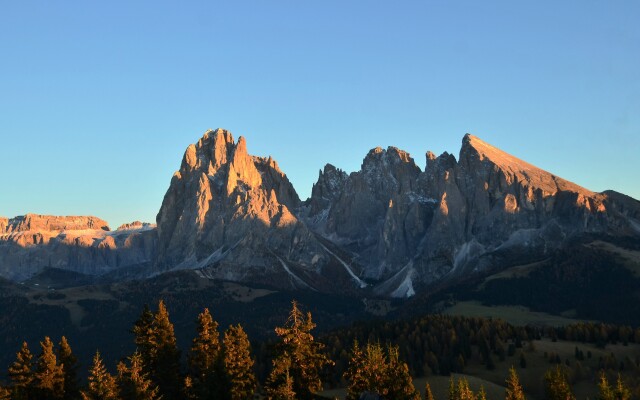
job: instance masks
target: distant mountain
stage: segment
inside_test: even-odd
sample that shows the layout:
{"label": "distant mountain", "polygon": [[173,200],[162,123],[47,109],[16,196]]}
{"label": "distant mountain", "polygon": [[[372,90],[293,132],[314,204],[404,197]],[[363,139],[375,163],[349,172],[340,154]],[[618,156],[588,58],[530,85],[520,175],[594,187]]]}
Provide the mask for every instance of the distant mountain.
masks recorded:
{"label": "distant mountain", "polygon": [[49,267],[119,279],[154,276],[179,269],[195,269],[201,277],[328,293],[350,293],[357,296],[410,297],[438,285],[543,259],[583,237],[596,238],[600,236],[634,242],[640,241],[640,202],[617,192],[595,193],[538,168],[504,152],[471,135],[464,136],[458,160],[452,155],[427,152],[424,172],[406,152],[393,147],[372,149],[366,156],[359,171],[348,174],[329,164],[321,171],[310,198],[302,203],[286,176],[273,159],[248,155],[244,137],[236,142],[230,132],[220,129],[206,132],[200,140],[187,148],[179,170],[174,174],[157,217],[157,227],[137,222],[111,232],[105,222],[94,217],[65,217],[29,216],[0,220],[0,276],[21,281]]}

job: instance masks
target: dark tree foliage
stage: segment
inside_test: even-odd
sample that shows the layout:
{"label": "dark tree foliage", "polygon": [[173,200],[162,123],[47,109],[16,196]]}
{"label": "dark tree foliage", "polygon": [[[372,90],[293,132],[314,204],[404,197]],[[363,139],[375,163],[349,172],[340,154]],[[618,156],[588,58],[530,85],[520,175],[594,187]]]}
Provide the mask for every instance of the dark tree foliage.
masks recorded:
{"label": "dark tree foliage", "polygon": [[75,400],[80,399],[80,385],[78,377],[78,371],[79,367],[77,358],[73,353],[71,348],[65,336],[63,336],[59,344],[58,351],[58,358],[61,365],[62,365],[64,377],[64,400]]}
{"label": "dark tree foliage", "polygon": [[351,360],[348,369],[345,373],[345,378],[349,383],[347,400],[358,400],[363,393],[373,393],[389,399],[406,400],[420,400],[419,394],[413,385],[411,376],[406,363],[400,361],[397,346],[387,346],[386,350],[378,343],[368,343],[362,350],[356,341],[351,353]]}
{"label": "dark tree foliage", "polygon": [[13,398],[19,400],[28,399],[32,390],[32,383],[34,379],[33,360],[33,356],[29,350],[27,342],[23,342],[22,346],[16,356],[16,359],[9,368],[8,373],[12,383]]}
{"label": "dark tree foliage", "polygon": [[257,383],[255,375],[253,371],[254,361],[251,356],[251,348],[248,338],[241,325],[230,326],[224,334],[224,365],[226,397],[231,400],[244,400],[251,399],[256,389]]}
{"label": "dark tree foliage", "polygon": [[118,377],[117,381],[121,398],[127,400],[156,400],[162,398],[159,394],[159,389],[151,380],[143,370],[142,356],[138,353],[134,353],[128,360],[128,365],[123,362],[118,364]]}
{"label": "dark tree foliage", "polygon": [[549,370],[545,373],[545,391],[548,400],[575,400],[575,396],[573,394],[567,378],[567,373],[564,367],[558,365],[555,369]]}
{"label": "dark tree foliage", "polygon": [[293,380],[293,390],[299,399],[309,399],[323,387],[320,377],[320,372],[322,368],[333,363],[323,353],[324,345],[316,341],[311,332],[316,326],[312,320],[311,313],[304,314],[299,308],[297,302],[293,301],[289,316],[284,326],[275,329],[276,333],[280,340],[277,346],[277,352],[273,362],[272,372],[267,381],[267,387],[268,391],[281,386],[286,378],[285,370],[288,365],[288,374]]}
{"label": "dark tree foliage", "polygon": [[189,369],[187,390],[189,397],[203,399],[211,399],[221,397],[222,381],[221,348],[217,322],[212,317],[208,309],[206,309],[198,316],[197,325],[197,336],[193,339],[188,361]]}
{"label": "dark tree foliage", "polygon": [[44,400],[58,400],[64,398],[64,372],[62,366],[58,363],[53,344],[49,337],[45,337],[40,344],[42,350],[39,356],[36,364],[34,384],[34,397]]}
{"label": "dark tree foliage", "polygon": [[118,389],[115,377],[108,372],[101,357],[99,352],[96,353],[93,359],[93,364],[89,372],[88,383],[87,389],[81,392],[83,400],[118,400]]}

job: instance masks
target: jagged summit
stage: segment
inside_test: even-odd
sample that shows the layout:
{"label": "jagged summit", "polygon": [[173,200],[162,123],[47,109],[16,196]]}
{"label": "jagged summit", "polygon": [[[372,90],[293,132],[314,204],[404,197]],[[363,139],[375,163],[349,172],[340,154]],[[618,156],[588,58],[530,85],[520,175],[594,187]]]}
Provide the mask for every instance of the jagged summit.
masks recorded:
{"label": "jagged summit", "polygon": [[507,153],[470,134],[464,136],[458,159],[453,154],[426,152],[426,165],[423,171],[408,153],[393,146],[374,148],[365,155],[360,170],[348,174],[329,163],[320,170],[310,198],[302,203],[290,182],[273,158],[250,155],[244,136],[237,139],[226,129],[207,130],[197,142],[187,147],[178,170],[174,173],[156,219],[157,226],[135,222],[110,232],[106,222],[94,217],[51,217],[31,214],[11,219],[0,218],[0,275],[14,279],[28,276],[50,266],[97,275],[126,267],[137,268],[148,276],[178,269],[196,269],[202,277],[266,284],[279,287],[330,292],[361,291],[370,294],[365,278],[376,283],[372,290],[379,295],[398,297],[412,296],[430,285],[512,266],[515,261],[542,259],[578,238],[609,237],[640,238],[640,202],[615,192],[595,193],[556,176]]}
{"label": "jagged summit", "polygon": [[546,171],[516,157],[484,141],[477,137],[467,133],[462,140],[462,147],[460,153],[460,160],[467,157],[477,157],[480,162],[485,160],[493,164],[504,172],[507,179],[536,187],[551,195],[555,194],[560,191],[569,191],[578,193],[589,196],[595,197],[596,193],[558,177]]}

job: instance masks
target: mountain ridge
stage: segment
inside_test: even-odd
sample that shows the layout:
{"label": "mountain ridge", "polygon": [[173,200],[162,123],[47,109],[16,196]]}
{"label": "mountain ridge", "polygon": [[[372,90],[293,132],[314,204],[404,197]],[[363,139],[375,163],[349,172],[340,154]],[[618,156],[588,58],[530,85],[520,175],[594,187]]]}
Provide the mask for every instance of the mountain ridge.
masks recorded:
{"label": "mountain ridge", "polygon": [[541,169],[469,134],[464,135],[458,158],[446,152],[437,156],[428,150],[423,171],[409,153],[395,147],[374,148],[364,157],[360,170],[347,173],[328,163],[323,167],[308,199],[302,202],[286,175],[272,158],[249,155],[246,140],[241,135],[236,142],[229,130],[208,130],[199,141],[187,147],[179,169],[174,173],[157,217],[157,226],[137,222],[121,226],[118,234],[110,233],[107,222],[94,217],[55,217],[30,214],[21,218],[0,218],[0,275],[21,279],[45,267],[60,267],[84,273],[101,274],[120,268],[144,265],[149,276],[177,269],[198,269],[207,277],[242,282],[259,282],[287,288],[323,291],[352,291],[392,297],[409,297],[438,282],[506,266],[517,256],[538,258],[564,245],[570,238],[586,234],[640,236],[640,201],[614,191],[596,193]]}

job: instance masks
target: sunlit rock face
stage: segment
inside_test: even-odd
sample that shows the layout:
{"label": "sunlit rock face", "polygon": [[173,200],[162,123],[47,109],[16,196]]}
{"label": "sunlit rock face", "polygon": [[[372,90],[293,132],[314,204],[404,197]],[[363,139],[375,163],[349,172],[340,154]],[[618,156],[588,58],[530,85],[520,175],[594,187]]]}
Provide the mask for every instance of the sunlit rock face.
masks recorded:
{"label": "sunlit rock face", "polygon": [[157,226],[136,221],[111,232],[106,222],[96,217],[57,217],[30,214],[10,219],[0,217],[0,276],[17,280],[26,278],[50,266],[93,275],[137,271],[133,276],[144,277],[179,269],[197,269],[202,277],[263,284],[284,288],[371,295],[370,289],[381,296],[408,297],[434,284],[449,282],[476,272],[499,269],[543,258],[577,237],[607,235],[631,237],[640,240],[640,202],[617,192],[595,193],[524,162],[470,135],[465,135],[458,158],[446,152],[439,156],[427,151],[425,169],[421,170],[409,154],[394,147],[372,149],[365,157],[359,171],[348,174],[328,163],[320,172],[309,199],[302,203],[286,176],[273,159],[249,155],[244,138],[234,139],[230,132],[221,129],[207,131],[198,142],[187,147],[179,169],[172,178],[157,217]]}
{"label": "sunlit rock face", "polygon": [[341,179],[333,179],[332,193],[328,193],[323,174],[315,185],[323,188],[321,201],[315,198],[321,191],[314,191],[310,201],[309,220],[320,234],[358,254],[365,276],[379,280],[378,293],[402,297],[415,293],[416,287],[478,271],[505,266],[516,257],[525,260],[529,257],[540,257],[578,235],[589,234],[637,235],[640,231],[638,221],[640,202],[614,192],[595,193],[553,175],[506,153],[471,135],[463,137],[459,160],[447,153],[437,156],[427,151],[425,171],[421,171],[407,153],[394,148],[372,150],[364,160],[361,170]]}
{"label": "sunlit rock face", "polygon": [[179,170],[174,174],[157,218],[159,243],[156,267],[159,271],[186,268],[199,268],[208,276],[239,281],[258,281],[284,287],[330,288],[331,284],[323,275],[331,262],[337,263],[307,227],[291,212],[301,204],[298,196],[287,178],[273,159],[251,156],[247,152],[245,139],[241,137],[235,142],[230,132],[220,129],[208,131],[196,144],[188,146]]}
{"label": "sunlit rock face", "polygon": [[56,268],[93,275],[102,275],[120,268],[133,267],[150,263],[155,253],[156,234],[154,225],[145,224],[125,230],[110,231],[107,222],[96,217],[73,216],[67,217],[29,214],[10,219],[0,218],[0,277],[16,280],[25,279],[47,268]]}

